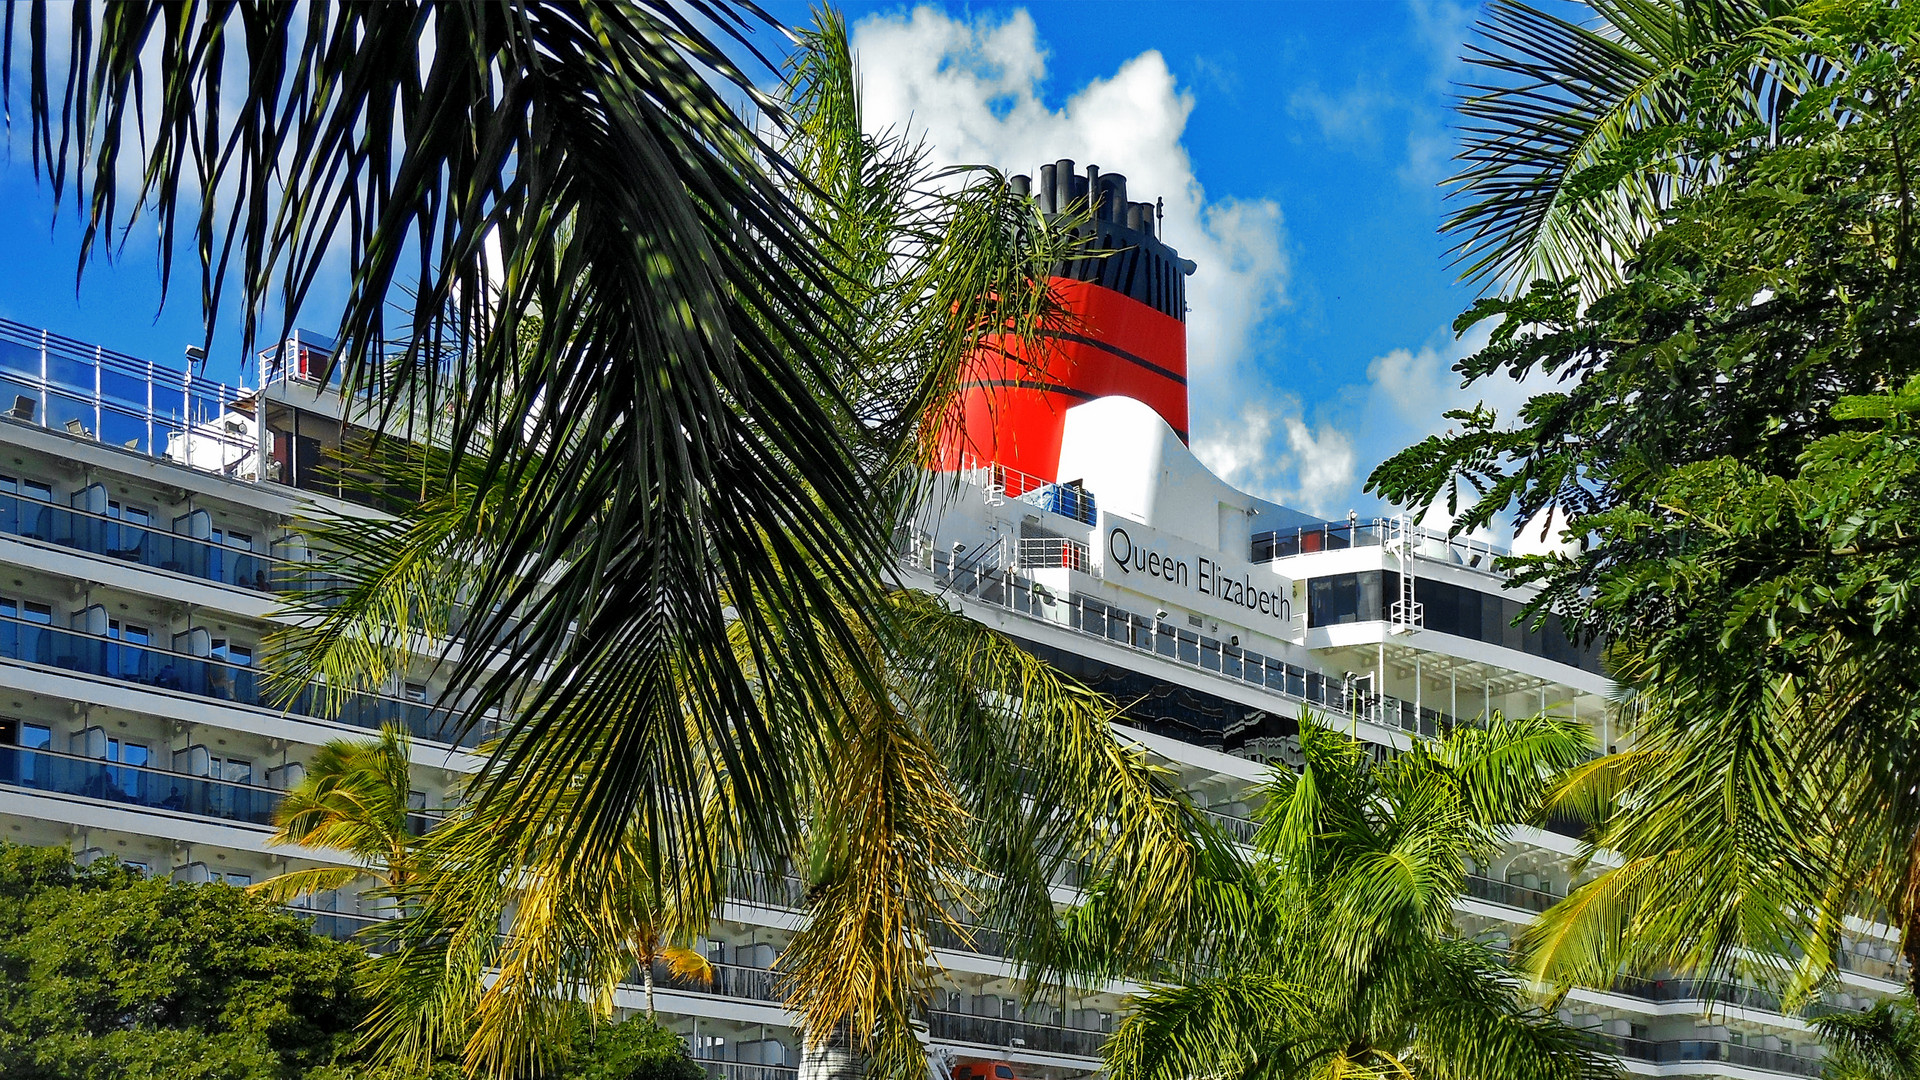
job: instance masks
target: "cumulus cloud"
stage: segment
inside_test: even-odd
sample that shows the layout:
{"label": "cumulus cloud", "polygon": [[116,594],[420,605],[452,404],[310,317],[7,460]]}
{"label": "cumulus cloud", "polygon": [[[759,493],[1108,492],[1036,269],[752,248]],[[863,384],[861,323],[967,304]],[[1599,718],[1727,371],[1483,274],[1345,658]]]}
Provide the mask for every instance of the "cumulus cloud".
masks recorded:
{"label": "cumulus cloud", "polygon": [[1165,239],[1202,269],[1188,281],[1190,381],[1195,415],[1230,411],[1229,385],[1249,356],[1257,328],[1285,301],[1288,271],[1283,214],[1272,200],[1210,199],[1197,179],[1182,139],[1195,99],[1179,86],[1160,52],[1148,50],[1073,91],[1057,109],[1042,96],[1047,76],[1047,54],[1027,11],[958,19],[930,6],[904,13],[869,16],[852,29],[867,121],[875,129],[903,127],[928,140],[937,161],[991,165],[1012,173],[1031,173],[1042,164],[1063,157],[1126,175],[1132,198],[1165,200]]}

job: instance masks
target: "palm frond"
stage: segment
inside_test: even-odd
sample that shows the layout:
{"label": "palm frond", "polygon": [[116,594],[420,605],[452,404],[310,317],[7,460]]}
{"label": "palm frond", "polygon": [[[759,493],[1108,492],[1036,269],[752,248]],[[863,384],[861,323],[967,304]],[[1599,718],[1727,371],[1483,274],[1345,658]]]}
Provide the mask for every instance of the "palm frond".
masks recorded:
{"label": "palm frond", "polygon": [[[850,342],[827,302],[843,283],[779,178],[785,159],[730,107],[723,87],[763,100],[727,50],[753,55],[747,32],[764,18],[748,5],[602,2],[562,5],[183,6],[156,1],[106,7],[32,5],[25,42],[36,164],[86,208],[86,245],[150,212],[160,233],[164,277],[176,232],[192,234],[203,260],[202,299],[211,333],[232,271],[250,346],[269,300],[283,302],[290,323],[329,258],[352,268],[336,360],[347,395],[370,392],[385,423],[445,448],[450,469],[478,460],[478,489],[516,494],[484,532],[493,545],[471,581],[469,651],[446,692],[470,724],[491,711],[511,715],[533,738],[506,740],[478,794],[497,797],[512,778],[596,772],[600,780],[566,806],[582,857],[617,845],[638,806],[654,817],[695,786],[689,747],[644,758],[656,741],[684,739],[686,708],[734,774],[751,829],[780,831],[798,820],[792,785],[726,637],[729,601],[743,610],[760,660],[825,699],[815,641],[782,639],[760,616],[839,632],[868,615],[887,534],[844,434],[854,425],[832,369]],[[74,48],[61,93],[47,25],[71,19]],[[124,197],[113,178],[135,152],[142,182]],[[386,316],[404,276],[414,300],[395,325]],[[617,685],[617,708],[587,693]],[[240,87],[224,81],[227,70],[251,72]]]}
{"label": "palm frond", "polygon": [[1105,1067],[1111,1075],[1140,1077],[1144,1080],[1186,1080],[1190,1078],[1269,1077],[1276,1079],[1290,1075],[1287,1033],[1292,1019],[1309,1012],[1309,996],[1298,987],[1274,975],[1231,975],[1186,985],[1153,988],[1135,998],[1130,1011],[1103,1048]]}
{"label": "palm frond", "polygon": [[1516,0],[1496,0],[1478,23],[1479,38],[1464,57],[1490,80],[1468,86],[1458,107],[1463,129],[1462,166],[1448,182],[1467,203],[1447,218],[1442,230],[1455,238],[1454,255],[1466,279],[1516,287],[1537,279],[1575,278],[1597,290],[1618,282],[1626,260],[1658,226],[1661,212],[1681,193],[1713,174],[1717,162],[1670,146],[1683,125],[1712,126],[1733,133],[1752,123],[1766,139],[1768,126],[1815,77],[1795,44],[1795,3],[1777,0],[1592,0],[1598,24],[1588,26]]}

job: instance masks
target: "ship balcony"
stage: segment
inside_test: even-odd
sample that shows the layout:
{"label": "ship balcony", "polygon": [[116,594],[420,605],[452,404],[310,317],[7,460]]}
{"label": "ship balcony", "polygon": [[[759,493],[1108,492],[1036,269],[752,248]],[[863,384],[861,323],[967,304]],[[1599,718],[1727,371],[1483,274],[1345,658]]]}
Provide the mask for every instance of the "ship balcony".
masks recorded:
{"label": "ship balcony", "polygon": [[17,616],[0,615],[0,659],[131,683],[163,691],[373,730],[393,723],[420,739],[471,748],[489,736],[494,725],[485,717],[462,732],[456,728],[458,712],[428,702],[371,693],[328,689],[312,683],[283,699],[259,669],[217,659],[63,629]]}

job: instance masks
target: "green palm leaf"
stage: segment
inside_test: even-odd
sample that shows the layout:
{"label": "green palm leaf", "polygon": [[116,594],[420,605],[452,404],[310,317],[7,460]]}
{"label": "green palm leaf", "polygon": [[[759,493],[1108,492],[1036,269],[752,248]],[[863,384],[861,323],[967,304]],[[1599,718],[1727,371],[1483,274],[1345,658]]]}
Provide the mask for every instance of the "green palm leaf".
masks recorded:
{"label": "green palm leaf", "polygon": [[1447,181],[1466,202],[1442,226],[1455,240],[1453,254],[1465,279],[1516,287],[1537,279],[1575,278],[1596,290],[1618,283],[1622,268],[1674,198],[1714,175],[1714,159],[1673,150],[1669,137],[1682,126],[1712,127],[1733,136],[1756,124],[1746,137],[1766,139],[1769,126],[1818,74],[1795,62],[1796,3],[1785,0],[1590,0],[1597,24],[1582,24],[1516,0],[1495,0],[1478,24],[1479,38],[1465,56],[1489,81],[1469,85],[1458,107],[1462,123],[1461,169]]}

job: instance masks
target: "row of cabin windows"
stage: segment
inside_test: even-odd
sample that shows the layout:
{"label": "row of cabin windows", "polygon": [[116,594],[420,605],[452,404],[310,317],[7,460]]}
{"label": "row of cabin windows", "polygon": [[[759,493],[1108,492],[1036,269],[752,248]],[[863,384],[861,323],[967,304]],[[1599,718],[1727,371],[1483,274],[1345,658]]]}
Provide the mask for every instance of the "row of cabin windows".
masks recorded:
{"label": "row of cabin windows", "polygon": [[[0,473],[0,493],[18,496],[56,505],[53,485],[43,481]],[[107,502],[106,516],[141,528],[152,528],[157,511],[110,498]],[[210,539],[212,543],[252,552],[254,546],[254,534],[234,529],[212,528]]]}

